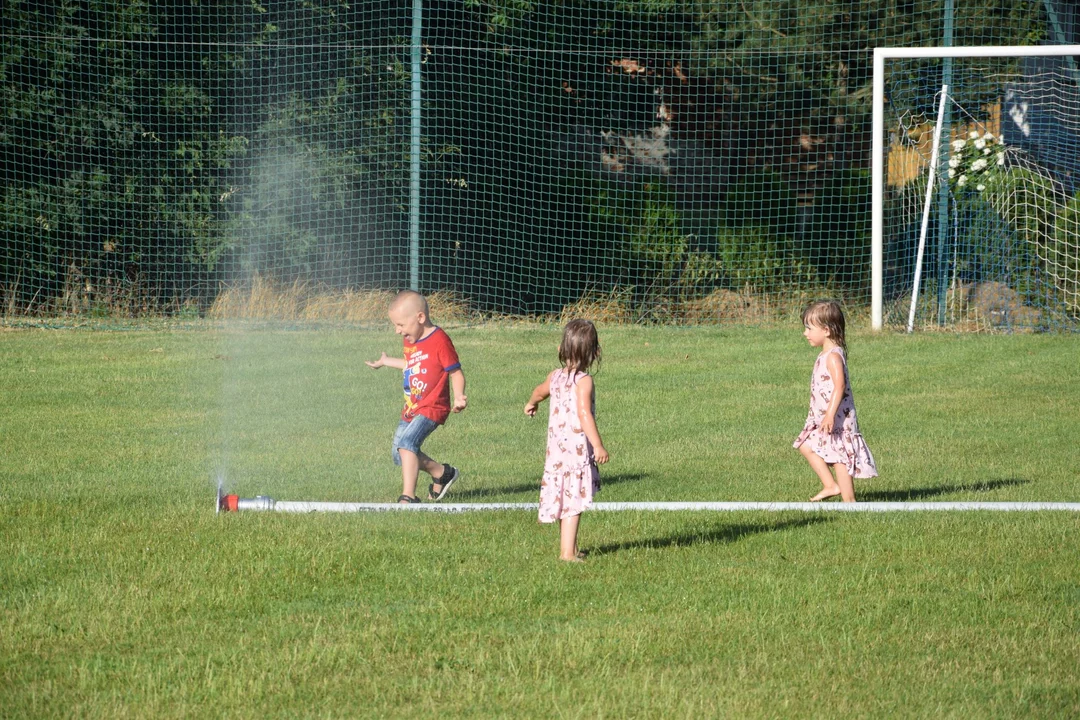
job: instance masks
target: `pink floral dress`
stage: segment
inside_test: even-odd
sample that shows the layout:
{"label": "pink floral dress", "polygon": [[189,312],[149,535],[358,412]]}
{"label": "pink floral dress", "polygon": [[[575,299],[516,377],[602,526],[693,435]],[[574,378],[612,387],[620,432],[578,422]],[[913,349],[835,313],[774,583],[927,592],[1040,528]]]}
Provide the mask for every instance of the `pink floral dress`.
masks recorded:
{"label": "pink floral dress", "polygon": [[[830,464],[844,464],[852,478],[872,478],[878,475],[873,457],[859,430],[843,348],[836,347],[829,351],[820,353],[812,370],[810,408],[804,428],[793,444],[798,449],[804,442],[809,442],[814,453]],[[844,371],[844,395],[838,407],[834,420],[833,432],[827,435],[819,428],[834,390],[834,383],[828,371],[826,361],[830,351],[839,354]]]}
{"label": "pink floral dress", "polygon": [[572,378],[564,367],[553,374],[550,381],[550,405],[545,467],[540,491],[539,518],[540,523],[549,523],[579,514],[591,506],[594,494],[600,490],[600,479],[591,444],[586,437],[577,414],[577,382],[587,373],[576,372]]}

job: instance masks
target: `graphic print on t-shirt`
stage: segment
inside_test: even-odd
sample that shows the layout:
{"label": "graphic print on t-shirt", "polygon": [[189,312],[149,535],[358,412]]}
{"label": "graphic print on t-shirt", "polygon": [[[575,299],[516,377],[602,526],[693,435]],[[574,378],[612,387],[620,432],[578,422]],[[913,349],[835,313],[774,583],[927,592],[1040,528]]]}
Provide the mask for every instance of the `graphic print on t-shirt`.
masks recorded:
{"label": "graphic print on t-shirt", "polygon": [[405,354],[407,365],[404,371],[403,385],[405,408],[410,417],[415,416],[415,410],[419,402],[423,397],[428,384],[423,381],[427,371],[421,363],[428,358],[428,354],[414,346],[405,346]]}

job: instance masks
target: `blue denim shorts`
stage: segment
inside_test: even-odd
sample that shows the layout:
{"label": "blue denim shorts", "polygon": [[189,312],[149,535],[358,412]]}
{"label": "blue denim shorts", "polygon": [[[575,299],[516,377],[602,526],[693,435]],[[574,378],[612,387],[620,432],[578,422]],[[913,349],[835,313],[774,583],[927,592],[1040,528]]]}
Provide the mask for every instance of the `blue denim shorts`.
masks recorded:
{"label": "blue denim shorts", "polygon": [[411,421],[401,421],[394,435],[392,446],[392,457],[395,465],[401,466],[400,449],[404,449],[418,455],[421,446],[425,439],[438,427],[437,423],[422,415],[418,415]]}

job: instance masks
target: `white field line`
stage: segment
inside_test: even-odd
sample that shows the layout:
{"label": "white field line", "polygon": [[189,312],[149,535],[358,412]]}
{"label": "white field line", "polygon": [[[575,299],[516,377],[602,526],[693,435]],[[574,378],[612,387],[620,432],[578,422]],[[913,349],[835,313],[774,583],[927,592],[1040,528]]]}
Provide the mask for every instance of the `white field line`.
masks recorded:
{"label": "white field line", "polygon": [[[597,502],[592,505],[590,512],[647,511],[682,511],[715,512],[750,511],[780,512],[787,511],[818,512],[925,512],[989,511],[1004,512],[1060,511],[1080,512],[1080,503],[1052,502],[867,502],[849,503],[831,502],[821,503],[799,502]],[[418,504],[276,501],[268,500],[268,507],[261,509],[279,512],[305,513],[316,512],[384,512],[388,511],[457,513],[485,511],[538,511],[538,503],[426,503]]]}

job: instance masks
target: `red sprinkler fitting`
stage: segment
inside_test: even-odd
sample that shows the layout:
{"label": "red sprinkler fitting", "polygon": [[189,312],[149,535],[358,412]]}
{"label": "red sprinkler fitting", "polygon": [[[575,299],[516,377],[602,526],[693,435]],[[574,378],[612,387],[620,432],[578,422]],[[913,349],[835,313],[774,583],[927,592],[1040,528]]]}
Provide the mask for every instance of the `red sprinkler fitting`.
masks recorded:
{"label": "red sprinkler fitting", "polygon": [[235,494],[222,495],[219,491],[216,508],[216,512],[263,511],[271,511],[275,509],[276,502],[271,498],[267,496],[258,496],[254,498],[242,498]]}

